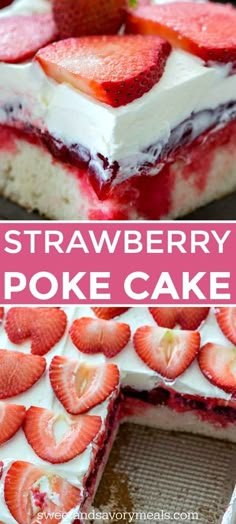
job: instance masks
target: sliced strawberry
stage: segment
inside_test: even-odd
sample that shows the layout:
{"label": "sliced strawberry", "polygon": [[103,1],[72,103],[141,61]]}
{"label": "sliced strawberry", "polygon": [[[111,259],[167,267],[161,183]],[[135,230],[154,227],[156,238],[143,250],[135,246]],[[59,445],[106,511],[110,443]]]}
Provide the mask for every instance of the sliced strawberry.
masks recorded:
{"label": "sliced strawberry", "polygon": [[7,314],[5,328],[9,338],[14,344],[20,344],[29,338],[31,338],[31,352],[36,355],[44,355],[53,347],[58,343],[64,334],[67,323],[67,317],[64,311],[58,308],[40,308],[14,307],[9,310]]}
{"label": "sliced strawberry", "polygon": [[0,444],[2,444],[10,439],[18,430],[21,426],[23,422],[25,416],[26,410],[24,406],[20,405],[8,404],[4,402],[0,402]]}
{"label": "sliced strawberry", "polygon": [[90,366],[86,364],[59,356],[55,356],[52,360],[49,372],[51,382],[54,392],[67,411],[72,414],[77,414],[84,413],[105,400],[115,391],[119,384],[119,371],[117,366],[113,364],[105,364],[94,366]]}
{"label": "sliced strawberry", "polygon": [[0,399],[3,399],[15,396],[29,389],[32,385],[36,383],[43,374],[46,367],[46,360],[42,357],[33,355],[29,355],[17,352],[6,350],[0,350]]}
{"label": "sliced strawberry", "polygon": [[3,472],[4,465],[3,461],[0,461],[0,479],[1,479]]}
{"label": "sliced strawberry", "polygon": [[216,318],[219,325],[221,329],[224,334],[232,343],[236,345],[236,307],[224,307],[220,308],[216,308],[215,311]]}
{"label": "sliced strawberry", "polygon": [[60,83],[67,82],[78,90],[100,101],[115,107],[125,105],[142,96],[151,89],[160,79],[163,74],[166,62],[171,50],[170,45],[165,41],[157,37],[148,37],[128,35],[122,36],[85,37],[78,39],[68,39],[48,46],[37,53],[36,57],[48,76]]}
{"label": "sliced strawberry", "polygon": [[130,325],[118,322],[99,319],[94,319],[90,317],[83,317],[74,321],[70,329],[70,335],[73,343],[82,353],[91,354],[102,352],[107,358],[111,358],[117,355],[129,342],[131,335]]}
{"label": "sliced strawberry", "polygon": [[212,343],[208,343],[202,347],[198,357],[198,361],[202,372],[211,383],[229,393],[236,395],[236,348],[228,347]]}
{"label": "sliced strawberry", "polygon": [[180,325],[182,329],[187,330],[196,330],[200,325],[206,318],[209,312],[210,308],[208,307],[150,307],[149,309],[154,319],[159,326],[168,328],[173,329],[176,325]]}
{"label": "sliced strawberry", "polygon": [[92,309],[97,317],[101,319],[107,320],[111,320],[116,317],[121,315],[126,312],[129,308],[125,307],[93,307]]}
{"label": "sliced strawberry", "polygon": [[20,16],[2,17],[0,20],[0,61],[10,63],[15,63],[26,60],[33,56],[40,48],[55,40],[57,36],[57,29],[52,14],[48,13],[36,14],[24,16]]}
{"label": "sliced strawberry", "polygon": [[55,20],[58,27],[61,38],[66,38],[74,36],[84,36],[106,34],[116,34],[119,30],[125,19],[125,12],[126,0],[52,0],[53,4],[53,11]]}
{"label": "sliced strawberry", "polygon": [[149,307],[149,310],[157,324],[162,327],[165,327],[170,329],[174,328],[177,324],[177,309],[179,308],[169,307],[166,308],[162,307]]}
{"label": "sliced strawberry", "polygon": [[13,0],[0,0],[0,9],[4,8],[13,3]]}
{"label": "sliced strawberry", "polygon": [[[17,461],[12,464],[7,473],[4,488],[5,500],[11,514],[19,524],[36,524],[39,520],[43,524],[51,523],[56,524],[62,521],[64,515],[72,509],[77,507],[81,500],[81,494],[80,490],[70,484],[63,478],[31,463],[22,461]],[[41,513],[38,521],[36,516]],[[59,518],[60,513],[62,517]]]}
{"label": "sliced strawberry", "polygon": [[[24,424],[24,429],[27,440],[38,456],[44,460],[55,464],[67,462],[71,460],[85,451],[90,443],[94,441],[101,428],[101,418],[96,416],[82,415],[75,417],[70,417],[61,413],[55,413],[49,410],[37,407],[31,407],[27,412]],[[67,432],[63,431],[61,435],[56,431],[60,432],[60,423],[63,430],[64,425],[68,426]]]}
{"label": "sliced strawberry", "polygon": [[188,332],[190,331],[169,330],[158,327],[145,326],[137,329],[134,336],[134,346],[136,351],[139,356],[148,366],[159,374],[168,379],[173,380],[183,373],[190,365],[196,356],[200,348],[200,335],[197,331]]}
{"label": "sliced strawberry", "polygon": [[4,315],[4,308],[2,307],[0,307],[0,324],[2,322]]}
{"label": "sliced strawberry", "polygon": [[127,32],[150,35],[157,35],[168,40],[175,47],[182,48],[184,50],[200,57],[205,61],[232,62],[236,60],[236,11],[230,4],[225,5],[209,2],[183,2],[166,3],[161,5],[142,6],[135,10],[129,10],[127,22]]}

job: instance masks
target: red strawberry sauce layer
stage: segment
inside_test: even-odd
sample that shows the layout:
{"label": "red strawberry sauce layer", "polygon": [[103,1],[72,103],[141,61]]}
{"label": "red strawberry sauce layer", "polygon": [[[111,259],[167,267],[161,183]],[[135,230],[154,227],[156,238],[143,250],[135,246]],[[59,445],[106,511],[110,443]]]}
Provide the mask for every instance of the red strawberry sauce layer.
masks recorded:
{"label": "red strawberry sauce layer", "polygon": [[[125,220],[138,217],[155,220],[166,217],[172,210],[172,196],[175,190],[175,173],[171,166],[177,162],[180,167],[182,178],[187,181],[194,175],[192,182],[199,198],[206,187],[209,172],[213,166],[216,151],[222,147],[230,154],[235,152],[236,144],[236,120],[232,121],[215,131],[202,133],[199,137],[191,142],[191,128],[189,139],[187,130],[182,145],[173,145],[163,162],[162,169],[159,159],[156,163],[157,175],[148,176],[150,167],[153,171],[153,166],[148,164],[138,169],[139,174],[117,185],[112,184],[118,175],[119,169],[118,163],[112,166],[113,174],[109,184],[105,185],[98,181],[93,169],[94,164],[88,151],[75,144],[69,148],[64,144],[59,143],[50,134],[39,135],[38,131],[30,127],[26,130],[19,130],[12,127],[0,126],[0,149],[7,152],[14,154],[17,148],[16,139],[23,139],[31,143],[45,148],[50,151],[55,161],[62,162],[70,175],[71,174],[79,179],[80,188],[90,203],[88,219],[93,220]],[[110,169],[107,159],[102,158],[104,169]],[[103,201],[109,202],[109,211],[104,210]]]}
{"label": "red strawberry sauce layer", "polygon": [[216,399],[205,399],[199,396],[183,395],[172,390],[161,388],[156,388],[150,391],[137,391],[127,386],[124,391],[126,400],[123,406],[123,415],[135,415],[135,411],[149,406],[164,406],[174,410],[179,413],[184,413],[188,410],[205,422],[208,422],[214,425],[219,425],[224,428],[231,424],[236,424],[236,402],[235,407],[224,405],[224,402]]}

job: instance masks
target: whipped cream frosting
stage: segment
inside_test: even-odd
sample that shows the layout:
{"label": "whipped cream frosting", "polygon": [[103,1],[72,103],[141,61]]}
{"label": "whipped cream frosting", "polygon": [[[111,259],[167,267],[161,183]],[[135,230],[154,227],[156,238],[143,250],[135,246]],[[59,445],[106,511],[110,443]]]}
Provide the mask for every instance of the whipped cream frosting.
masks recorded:
{"label": "whipped cream frosting", "polygon": [[[120,165],[120,171],[116,183],[137,173],[137,166],[146,162],[154,163],[164,146],[168,143],[172,131],[188,118],[192,127],[192,140],[212,125],[212,112],[221,105],[236,101],[236,74],[229,75],[230,65],[206,67],[202,60],[181,50],[173,49],[161,80],[147,93],[142,97],[125,106],[113,108],[94,99],[78,91],[67,84],[58,84],[46,76],[39,64],[30,62],[15,65],[0,63],[0,124],[10,123],[14,120],[32,125],[48,132],[69,147],[73,144],[78,144],[89,150],[95,160],[97,175],[106,182],[110,177],[112,172],[104,169],[102,164],[97,157],[97,152],[109,159],[110,164],[117,160]],[[11,7],[1,10],[0,17],[17,13],[44,12],[50,9],[50,2],[46,0],[15,0]],[[221,116],[222,123],[227,122],[235,114],[226,110]],[[194,114],[201,112],[200,116],[194,119]]]}
{"label": "whipped cream frosting", "polygon": [[[171,383],[165,380],[152,370],[139,358],[134,349],[132,339],[128,345],[114,358],[108,361],[117,363],[120,369],[122,386],[129,386],[139,390],[150,390],[155,387],[164,385],[184,394],[197,395],[203,397],[229,400],[231,397],[222,390],[214,386],[203,376],[196,360],[181,376]],[[3,476],[0,483],[0,514],[4,524],[16,524],[5,503],[3,489],[5,475],[9,467],[14,460],[25,460],[44,467],[66,478],[69,482],[83,490],[83,483],[89,471],[92,459],[96,451],[96,444],[88,446],[85,452],[67,463],[51,465],[39,458],[28,443],[21,428],[13,438],[1,446],[0,460],[4,462]],[[96,317],[90,307],[66,307],[65,311],[68,319],[67,330],[60,342],[45,356],[48,364],[55,355],[61,355],[81,361],[93,364],[107,361],[103,354],[91,355],[86,355],[80,352],[72,343],[68,331],[74,319],[86,316]],[[9,400],[10,403],[22,404],[28,407],[35,405],[50,409],[56,412],[66,412],[55,396],[51,387],[47,371],[39,381],[27,391]],[[201,343],[214,342],[228,346],[232,346],[221,331],[216,321],[213,310],[211,310],[207,318],[200,327]],[[147,308],[141,307],[135,307],[120,315],[116,320],[129,323],[133,335],[137,328],[144,325],[156,325],[155,321]],[[30,353],[30,341],[17,345],[10,343],[3,324],[0,330],[0,347],[20,351],[26,353]],[[104,425],[109,414],[109,406],[112,401],[111,397],[88,413],[101,416]],[[63,524],[71,524],[79,508],[71,511],[63,521]]]}

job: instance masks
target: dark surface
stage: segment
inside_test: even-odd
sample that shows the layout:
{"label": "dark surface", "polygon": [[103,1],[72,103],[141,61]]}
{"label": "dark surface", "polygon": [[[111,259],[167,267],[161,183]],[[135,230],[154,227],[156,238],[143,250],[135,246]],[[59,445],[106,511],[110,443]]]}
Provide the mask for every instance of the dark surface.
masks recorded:
{"label": "dark surface", "polygon": [[[201,220],[205,221],[212,220],[236,220],[236,193],[233,194],[218,201],[212,203],[202,208],[183,218],[183,220],[195,220],[193,221]],[[27,220],[41,220],[44,219],[36,213],[29,213],[22,208],[17,205],[10,202],[0,197],[0,220],[12,220],[16,221]]]}

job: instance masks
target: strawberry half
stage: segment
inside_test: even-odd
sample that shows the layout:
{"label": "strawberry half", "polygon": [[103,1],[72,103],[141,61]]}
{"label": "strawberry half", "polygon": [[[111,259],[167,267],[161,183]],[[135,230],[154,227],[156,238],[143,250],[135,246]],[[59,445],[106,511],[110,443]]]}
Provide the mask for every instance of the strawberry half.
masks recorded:
{"label": "strawberry half", "polygon": [[229,393],[236,395],[236,348],[228,347],[212,343],[208,343],[202,347],[198,356],[198,361],[202,372],[211,383]]}
{"label": "strawberry half", "polygon": [[50,378],[52,387],[57,397],[63,405],[66,410],[71,414],[77,414],[84,413],[107,399],[115,390],[119,384],[119,371],[117,366],[113,364],[105,364],[94,366],[90,366],[86,364],[59,356],[55,356],[52,360],[49,371]]}
{"label": "strawberry half", "polygon": [[43,374],[46,367],[46,360],[42,357],[34,355],[29,355],[17,352],[6,350],[0,350],[0,399],[4,399],[12,397],[21,393],[27,390],[36,383]]}
{"label": "strawberry half", "polygon": [[3,319],[4,315],[4,307],[0,307],[0,323]]}
{"label": "strawberry half", "polygon": [[163,74],[167,59],[171,50],[170,44],[158,37],[149,37],[129,35],[123,36],[105,36],[83,37],[79,39],[70,39],[57,42],[42,49],[37,53],[36,58],[43,68],[46,74],[60,83],[69,83],[76,89],[102,102],[114,107],[125,105],[141,97],[150,90],[159,81]]}
{"label": "strawberry half", "polygon": [[121,315],[126,312],[129,308],[125,307],[93,307],[92,309],[97,317],[101,319],[107,320],[111,320],[116,317]]}
{"label": "strawberry half", "polygon": [[8,404],[4,402],[0,402],[0,445],[12,438],[22,425],[25,415],[26,411],[25,407],[21,405]]}
{"label": "strawberry half", "polygon": [[[55,413],[47,409],[36,407],[31,407],[27,412],[24,424],[24,432],[29,443],[39,457],[44,460],[54,464],[63,463],[68,462],[85,451],[90,443],[94,441],[101,428],[101,418],[96,416],[82,415],[76,417],[72,417],[59,413]],[[62,426],[66,424],[68,428],[63,434],[61,438],[57,436],[56,429],[60,427],[60,422]]]}
{"label": "strawberry half", "polygon": [[43,14],[36,14],[24,16],[20,16],[2,17],[0,20],[0,61],[10,63],[17,63],[29,59],[42,47],[57,39],[57,29],[52,14],[48,13]]}
{"label": "strawberry half", "polygon": [[76,37],[105,34],[116,34],[125,20],[125,12],[126,0],[52,0],[53,6],[53,13],[59,32],[61,38]]}
{"label": "strawberry half", "polygon": [[150,307],[149,309],[154,319],[159,326],[168,328],[173,329],[176,325],[180,325],[182,329],[187,330],[196,330],[200,325],[206,318],[209,312],[210,308],[208,307]]}
{"label": "strawberry half", "polygon": [[99,319],[94,319],[90,317],[82,317],[82,318],[75,320],[72,325],[69,332],[73,343],[82,353],[91,354],[102,352],[107,358],[112,358],[118,354],[129,342],[131,335],[130,325],[118,322]]}
{"label": "strawberry half", "polygon": [[151,35],[157,35],[168,40],[173,46],[184,50],[200,57],[207,62],[211,61],[222,62],[234,62],[236,59],[236,11],[230,4],[225,5],[209,2],[174,2],[161,5],[155,5],[139,7],[138,9],[129,11],[127,21],[127,32]]}
{"label": "strawberry half", "polygon": [[53,347],[58,343],[64,334],[67,323],[67,316],[63,310],[56,308],[42,308],[14,307],[9,310],[7,314],[5,328],[11,343],[20,344],[30,338],[31,338],[31,352],[36,355],[44,355]]}
{"label": "strawberry half", "polygon": [[[80,490],[70,484],[63,478],[31,463],[22,461],[16,461],[11,466],[8,471],[5,479],[4,492],[6,504],[11,514],[19,524],[32,524],[37,522],[37,515],[43,512],[43,518],[39,517],[41,524],[45,524],[49,521],[53,524],[57,524],[62,520],[58,520],[58,514],[62,515],[77,507],[82,499]],[[45,493],[45,485],[49,487]]]}
{"label": "strawberry half", "polygon": [[195,358],[200,348],[200,334],[196,331],[188,332],[190,331],[169,330],[158,327],[145,326],[137,329],[134,336],[134,346],[137,353],[142,360],[152,369],[162,376],[173,381],[188,368]]}
{"label": "strawberry half", "polygon": [[224,307],[220,308],[216,308],[215,311],[216,318],[219,325],[221,329],[224,334],[232,343],[236,345],[236,307]]}

